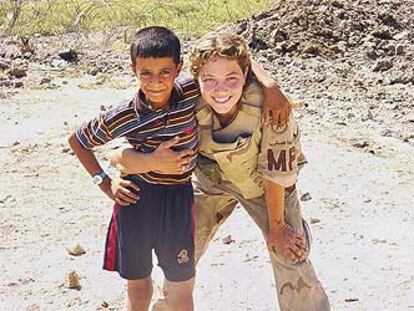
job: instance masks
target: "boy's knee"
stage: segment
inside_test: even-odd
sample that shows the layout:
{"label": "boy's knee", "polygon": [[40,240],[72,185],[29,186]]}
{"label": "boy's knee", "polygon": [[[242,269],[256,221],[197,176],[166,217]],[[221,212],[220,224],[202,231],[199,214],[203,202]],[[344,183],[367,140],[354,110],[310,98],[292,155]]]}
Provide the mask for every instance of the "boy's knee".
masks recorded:
{"label": "boy's knee", "polygon": [[128,300],[129,304],[128,311],[143,310],[147,310],[150,304],[153,290],[153,286],[151,277],[137,280],[128,280],[127,286],[128,288]]}
{"label": "boy's knee", "polygon": [[169,310],[179,310],[192,311],[194,307],[193,304],[193,296],[194,278],[186,281],[180,282],[174,282],[166,281],[167,303]]}

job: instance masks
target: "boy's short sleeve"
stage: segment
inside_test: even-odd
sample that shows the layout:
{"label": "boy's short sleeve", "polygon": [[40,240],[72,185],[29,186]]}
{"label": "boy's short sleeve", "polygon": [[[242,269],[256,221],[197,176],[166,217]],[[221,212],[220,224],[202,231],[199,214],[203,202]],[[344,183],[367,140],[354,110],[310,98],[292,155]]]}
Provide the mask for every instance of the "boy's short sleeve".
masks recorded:
{"label": "boy's short sleeve", "polygon": [[198,84],[196,80],[188,72],[182,71],[178,77],[176,78],[175,83],[181,93],[181,95],[187,96],[191,95],[192,96],[199,96],[200,92]]}
{"label": "boy's short sleeve", "polygon": [[125,105],[121,105],[119,106],[111,107],[97,117],[85,123],[75,131],[76,136],[80,143],[87,149],[91,149],[95,147],[103,145],[112,140],[123,135],[126,129],[127,129],[125,121],[133,119],[135,115],[135,111]]}
{"label": "boy's short sleeve", "polygon": [[270,124],[264,126],[260,152],[258,162],[258,172],[263,176],[261,177],[287,188],[295,184],[300,166],[306,162],[301,150],[299,130],[297,124],[292,115],[285,127],[276,129]]}

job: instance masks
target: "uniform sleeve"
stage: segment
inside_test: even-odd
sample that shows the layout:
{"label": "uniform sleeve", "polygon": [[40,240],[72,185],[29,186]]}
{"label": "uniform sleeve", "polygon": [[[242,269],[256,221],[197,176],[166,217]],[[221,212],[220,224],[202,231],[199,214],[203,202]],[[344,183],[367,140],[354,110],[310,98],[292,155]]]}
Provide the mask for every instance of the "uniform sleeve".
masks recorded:
{"label": "uniform sleeve", "polygon": [[302,153],[300,142],[300,134],[297,124],[292,115],[291,114],[290,120],[284,128],[280,129],[273,128],[271,124],[267,125],[263,128],[263,134],[258,162],[258,172],[261,174],[263,178],[278,184],[284,187],[288,187],[295,184],[300,166],[306,161]]}
{"label": "uniform sleeve", "polygon": [[89,149],[103,145],[116,138],[122,136],[124,125],[125,120],[131,120],[131,108],[123,106],[118,106],[112,107],[99,115],[99,116],[85,123],[75,131],[77,138],[84,148]]}

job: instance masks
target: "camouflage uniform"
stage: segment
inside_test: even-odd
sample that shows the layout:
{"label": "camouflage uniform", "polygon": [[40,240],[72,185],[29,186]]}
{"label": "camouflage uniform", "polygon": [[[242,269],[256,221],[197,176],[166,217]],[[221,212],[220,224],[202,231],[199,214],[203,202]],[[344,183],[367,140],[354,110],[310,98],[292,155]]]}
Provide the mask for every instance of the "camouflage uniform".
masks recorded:
{"label": "camouflage uniform", "polygon": [[[219,124],[209,106],[201,102],[196,112],[199,125],[200,143],[198,165],[195,171],[195,198],[196,210],[195,249],[196,262],[202,256],[218,229],[231,214],[238,203],[241,205],[258,225],[266,239],[269,227],[267,206],[265,202],[262,177],[285,187],[285,222],[292,226],[297,232],[305,236],[310,247],[310,234],[307,224],[302,218],[295,184],[299,168],[305,161],[300,145],[298,128],[292,116],[285,128],[276,131],[269,125],[261,127],[262,104],[263,100],[260,88],[255,84],[250,84],[244,92],[235,118],[226,128],[219,128]],[[330,310],[328,298],[321,284],[317,278],[313,267],[309,259],[299,263],[295,263],[280,254],[269,252],[275,277],[279,305],[282,311],[290,310],[295,311]]]}

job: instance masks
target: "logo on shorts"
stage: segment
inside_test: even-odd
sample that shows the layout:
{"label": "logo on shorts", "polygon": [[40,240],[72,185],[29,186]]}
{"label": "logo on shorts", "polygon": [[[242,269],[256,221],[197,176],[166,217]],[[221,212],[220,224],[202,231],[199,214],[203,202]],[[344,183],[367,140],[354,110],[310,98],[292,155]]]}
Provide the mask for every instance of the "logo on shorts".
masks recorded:
{"label": "logo on shorts", "polygon": [[178,263],[181,264],[187,263],[190,259],[188,255],[188,251],[186,249],[182,249],[178,255],[177,258]]}

